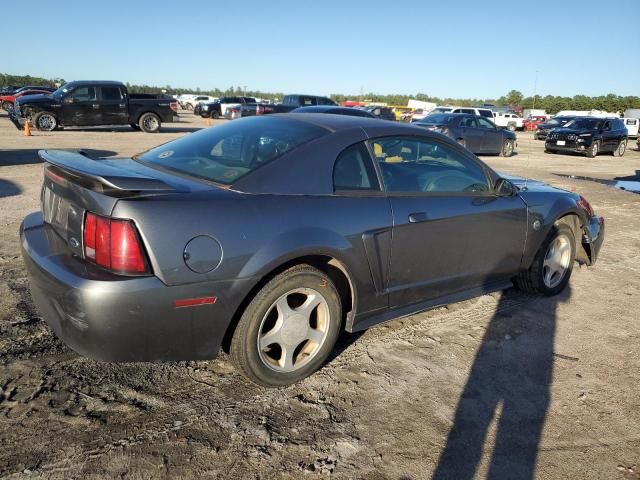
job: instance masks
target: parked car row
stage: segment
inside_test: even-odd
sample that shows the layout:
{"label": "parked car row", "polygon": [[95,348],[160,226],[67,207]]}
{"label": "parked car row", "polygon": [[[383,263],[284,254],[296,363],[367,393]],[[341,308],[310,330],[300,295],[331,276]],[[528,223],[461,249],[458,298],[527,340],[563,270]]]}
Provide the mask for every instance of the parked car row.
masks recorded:
{"label": "parked car row", "polygon": [[623,156],[626,150],[628,139],[628,131],[621,118],[575,117],[560,127],[552,129],[546,136],[545,147],[545,152],[571,152],[582,153],[591,158],[595,157],[600,153],[611,153],[615,156]]}

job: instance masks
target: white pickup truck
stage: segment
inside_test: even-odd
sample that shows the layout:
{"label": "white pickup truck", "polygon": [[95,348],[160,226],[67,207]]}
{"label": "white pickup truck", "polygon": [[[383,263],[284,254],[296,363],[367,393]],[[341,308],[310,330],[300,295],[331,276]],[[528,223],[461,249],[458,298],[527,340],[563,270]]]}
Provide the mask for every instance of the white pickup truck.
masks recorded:
{"label": "white pickup truck", "polygon": [[512,113],[494,112],[494,118],[493,120],[496,126],[506,128],[511,131],[523,129],[523,123],[524,119],[516,114]]}

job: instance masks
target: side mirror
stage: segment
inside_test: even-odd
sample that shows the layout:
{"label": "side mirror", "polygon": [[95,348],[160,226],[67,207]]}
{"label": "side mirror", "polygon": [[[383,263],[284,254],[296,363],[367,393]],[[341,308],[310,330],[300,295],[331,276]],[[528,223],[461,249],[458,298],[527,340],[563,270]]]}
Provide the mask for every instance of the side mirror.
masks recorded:
{"label": "side mirror", "polygon": [[508,180],[503,178],[499,178],[496,182],[494,188],[494,192],[499,196],[512,196],[516,194],[516,189],[515,185]]}

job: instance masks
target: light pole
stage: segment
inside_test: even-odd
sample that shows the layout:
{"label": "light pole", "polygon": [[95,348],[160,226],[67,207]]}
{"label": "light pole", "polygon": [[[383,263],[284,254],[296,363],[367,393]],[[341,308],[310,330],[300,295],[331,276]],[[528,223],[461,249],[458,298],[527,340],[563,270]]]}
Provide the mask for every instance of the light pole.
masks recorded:
{"label": "light pole", "polygon": [[534,86],[534,92],[533,101],[532,110],[535,110],[535,106],[537,94],[537,86],[538,74],[538,70],[535,71]]}

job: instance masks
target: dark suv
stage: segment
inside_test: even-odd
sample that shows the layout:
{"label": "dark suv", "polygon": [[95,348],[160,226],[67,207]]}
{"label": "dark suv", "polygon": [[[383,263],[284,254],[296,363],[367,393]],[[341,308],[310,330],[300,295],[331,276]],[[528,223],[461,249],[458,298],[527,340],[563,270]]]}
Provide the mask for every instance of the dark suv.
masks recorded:
{"label": "dark suv", "polygon": [[577,117],[561,127],[551,130],[546,138],[545,147],[545,152],[552,152],[565,151],[583,153],[592,158],[603,152],[613,153],[614,157],[624,155],[626,149],[628,132],[622,121],[618,118]]}
{"label": "dark suv", "polygon": [[573,116],[557,116],[542,123],[538,125],[534,134],[534,138],[537,140],[545,140],[548,134],[552,129],[559,128],[564,126],[570,121],[577,117]]}

